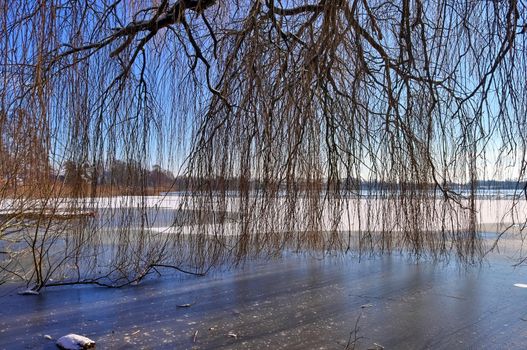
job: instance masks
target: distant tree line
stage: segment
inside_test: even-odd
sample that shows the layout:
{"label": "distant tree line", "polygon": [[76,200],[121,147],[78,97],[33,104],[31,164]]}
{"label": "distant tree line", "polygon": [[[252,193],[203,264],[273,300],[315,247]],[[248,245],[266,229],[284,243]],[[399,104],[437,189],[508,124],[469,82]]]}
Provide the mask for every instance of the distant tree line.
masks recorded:
{"label": "distant tree line", "polygon": [[[349,177],[351,178],[340,178],[329,181],[326,179],[298,179],[294,185],[296,190],[305,191],[324,191],[328,190],[332,191],[338,188],[341,193],[366,191],[367,192],[400,193],[406,191],[441,191],[434,182],[420,183],[405,181],[395,182],[391,181],[373,180],[367,180]],[[173,182],[175,190],[208,191],[222,191],[237,192],[241,188],[245,188],[251,191],[265,191],[268,193],[291,190],[287,181],[276,179],[249,179],[242,177],[232,177],[226,178],[218,176],[213,176],[209,177],[176,177]],[[479,190],[523,190],[527,187],[527,182],[523,181],[507,180],[476,180],[474,189]],[[469,182],[465,183],[447,182],[442,184],[442,187],[456,192],[470,190],[473,185]]]}
{"label": "distant tree line", "polygon": [[155,165],[148,169],[136,161],[132,161],[114,160],[106,167],[99,165],[94,165],[87,162],[78,162],[71,160],[67,160],[63,166],[63,172],[59,177],[67,186],[75,186],[80,184],[103,185],[107,185],[121,187],[139,188],[144,187],[153,187],[157,188],[171,186],[175,179],[173,174],[168,170],[164,169],[159,165]]}

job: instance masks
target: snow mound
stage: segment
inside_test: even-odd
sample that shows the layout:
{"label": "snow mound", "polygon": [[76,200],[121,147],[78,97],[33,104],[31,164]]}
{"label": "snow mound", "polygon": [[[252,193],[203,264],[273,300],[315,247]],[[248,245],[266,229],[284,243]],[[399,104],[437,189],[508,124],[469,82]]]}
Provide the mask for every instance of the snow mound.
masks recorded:
{"label": "snow mound", "polygon": [[86,337],[75,334],[68,334],[58,339],[57,346],[62,349],[69,350],[79,350],[86,349],[95,348],[95,342],[92,340]]}

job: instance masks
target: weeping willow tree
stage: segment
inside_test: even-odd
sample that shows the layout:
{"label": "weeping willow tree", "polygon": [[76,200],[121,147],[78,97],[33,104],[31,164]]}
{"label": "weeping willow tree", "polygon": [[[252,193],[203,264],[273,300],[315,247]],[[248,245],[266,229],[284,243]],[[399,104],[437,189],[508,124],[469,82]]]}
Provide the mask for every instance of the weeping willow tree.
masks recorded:
{"label": "weeping willow tree", "polygon": [[[292,250],[387,252],[397,250],[439,256],[454,254],[463,259],[473,259],[483,252],[479,233],[477,183],[484,178],[511,178],[516,181],[513,199],[497,206],[508,206],[512,224],[525,222],[524,212],[517,209],[525,195],[527,108],[527,7],[524,1],[423,0],[255,1],[174,0],[0,1],[0,203],[0,259],[3,279],[22,279],[35,288],[66,283],[93,283],[116,286],[140,281],[145,276],[166,267],[196,273],[222,261],[237,262],[249,256]],[[148,170],[155,163],[180,175],[162,191],[179,191],[180,196],[152,197],[160,188],[151,187]],[[168,215],[171,221],[165,229],[153,228],[155,220]]]}

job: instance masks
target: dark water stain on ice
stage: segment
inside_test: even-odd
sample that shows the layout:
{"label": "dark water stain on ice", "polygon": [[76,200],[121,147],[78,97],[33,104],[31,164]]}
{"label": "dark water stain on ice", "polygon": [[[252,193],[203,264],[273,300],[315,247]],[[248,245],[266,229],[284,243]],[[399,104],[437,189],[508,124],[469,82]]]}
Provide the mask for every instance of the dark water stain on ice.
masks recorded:
{"label": "dark water stain on ice", "polygon": [[386,256],[359,260],[349,257],[327,257],[322,260],[311,257],[293,255],[278,260],[248,263],[243,268],[202,277],[165,278],[146,282],[142,285],[120,289],[108,289],[95,287],[51,288],[38,296],[18,296],[10,285],[0,287],[0,349],[55,349],[54,342],[43,338],[48,334],[55,339],[70,332],[87,336],[96,341],[100,349],[344,349],[357,322],[357,349],[367,349],[375,343],[391,349],[523,349],[527,343],[527,296],[527,289],[514,287],[514,283],[527,283],[524,268],[511,268],[511,262],[503,259],[494,259],[489,266],[460,268],[455,263],[447,265],[411,261],[399,256]]}

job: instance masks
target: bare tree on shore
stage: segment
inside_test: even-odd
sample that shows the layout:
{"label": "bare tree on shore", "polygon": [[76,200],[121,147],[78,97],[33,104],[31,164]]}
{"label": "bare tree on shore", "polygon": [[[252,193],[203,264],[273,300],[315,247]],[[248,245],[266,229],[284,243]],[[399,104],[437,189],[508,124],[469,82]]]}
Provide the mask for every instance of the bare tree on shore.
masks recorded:
{"label": "bare tree on shore", "polygon": [[[59,265],[78,266],[80,257],[112,256],[105,276],[130,281],[159,265],[204,267],[227,259],[234,262],[254,254],[274,254],[284,249],[387,251],[401,249],[416,254],[454,254],[469,261],[482,255],[476,219],[476,182],[484,177],[510,177],[524,182],[526,169],[527,91],[527,5],[524,1],[422,0],[374,1],[365,0],[273,1],[154,0],[150,1],[5,1],[0,2],[0,159],[8,159],[1,164],[0,192],[2,201],[24,200],[17,212],[40,210],[40,217],[34,217],[24,239],[35,266],[23,275],[18,267],[6,270],[32,282],[44,260],[50,264],[37,280],[39,287],[46,284]],[[149,211],[144,201],[137,205],[141,221],[124,216],[117,238],[108,239],[98,226],[87,231],[57,224],[53,216],[68,187],[55,176],[41,176],[34,184],[23,185],[20,180],[28,160],[20,154],[31,154],[47,166],[46,173],[59,170],[71,158],[100,170],[113,159],[132,160],[143,167],[156,163],[179,170],[189,179],[184,188],[194,194],[183,201],[180,208],[196,214],[197,223],[175,235],[152,236],[147,232]],[[96,181],[76,192],[75,197],[93,198],[102,194]],[[468,183],[468,195],[463,197],[451,183]],[[87,205],[85,199],[67,205],[73,212]],[[368,198],[361,200],[365,182],[379,184],[367,190]],[[359,228],[357,234],[341,234],[342,226]],[[525,188],[518,186],[516,201],[526,197]],[[103,252],[107,244],[115,243],[120,249]],[[148,185],[139,185],[139,193],[145,195]],[[228,197],[234,186],[236,199]],[[62,258],[47,259],[52,252]],[[63,236],[73,236],[74,245]],[[28,224],[27,214],[19,223]]]}

